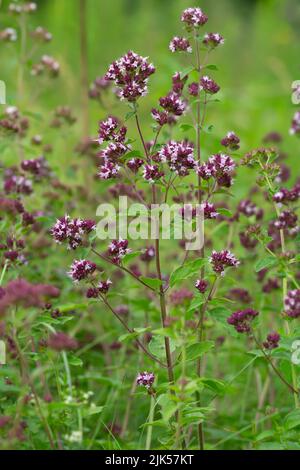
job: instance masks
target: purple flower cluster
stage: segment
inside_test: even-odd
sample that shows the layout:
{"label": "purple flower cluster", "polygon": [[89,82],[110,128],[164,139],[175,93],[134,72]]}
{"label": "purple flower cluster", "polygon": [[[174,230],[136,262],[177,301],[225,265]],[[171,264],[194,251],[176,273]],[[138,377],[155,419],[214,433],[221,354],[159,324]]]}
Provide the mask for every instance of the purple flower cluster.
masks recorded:
{"label": "purple flower cluster", "polygon": [[154,246],[151,245],[146,248],[140,256],[140,259],[144,262],[148,263],[154,259],[155,257],[155,250]]}
{"label": "purple flower cluster", "polygon": [[208,161],[198,166],[197,169],[198,174],[204,179],[207,180],[211,178],[215,178],[219,186],[230,187],[232,184],[232,174],[235,168],[235,164],[231,157],[227,155],[223,154],[216,154],[209,157]]}
{"label": "purple flower cluster", "polygon": [[286,188],[281,188],[274,194],[273,198],[274,202],[279,203],[287,203],[297,201],[300,197],[300,182],[299,182],[295,184],[295,185],[290,191]]}
{"label": "purple flower cluster", "polygon": [[202,76],[200,80],[200,85],[199,89],[209,94],[217,94],[220,89],[219,85],[211,78],[208,76]]}
{"label": "purple flower cluster", "polygon": [[126,100],[130,102],[135,102],[139,97],[144,96],[147,92],[147,83],[148,79],[155,71],[153,64],[148,63],[147,58],[140,56],[132,51],[129,52],[111,64],[105,76],[106,80],[114,81],[118,88],[118,95],[121,100]]}
{"label": "purple flower cluster", "polygon": [[187,30],[190,31],[203,25],[208,21],[208,18],[206,14],[198,7],[193,7],[195,8],[188,8],[184,10],[181,16],[181,21],[186,24],[185,25]]}
{"label": "purple flower cluster", "polygon": [[251,296],[248,291],[248,290],[241,288],[232,288],[229,292],[229,293],[228,297],[231,299],[236,300],[242,303],[249,304],[252,300]]}
{"label": "purple flower cluster", "polygon": [[154,165],[146,164],[143,168],[143,177],[148,183],[153,184],[163,176],[165,174],[159,169],[158,165]]}
{"label": "purple flower cluster", "polygon": [[219,252],[215,251],[212,251],[211,256],[209,260],[212,265],[213,269],[217,274],[224,275],[225,269],[227,267],[237,267],[240,263],[235,256],[235,255],[228,250],[223,250]]}
{"label": "purple flower cluster", "polygon": [[105,280],[107,281],[101,281],[99,282],[97,287],[92,287],[87,290],[86,295],[87,298],[96,298],[100,295],[98,294],[107,294],[112,284],[112,281],[109,279]]}
{"label": "purple flower cluster", "polygon": [[286,210],[282,212],[281,212],[277,219],[274,223],[274,227],[280,230],[283,229],[294,228],[297,226],[297,222],[298,218],[295,212],[294,212],[290,210]]}
{"label": "purple flower cluster", "polygon": [[78,346],[78,342],[73,338],[67,334],[62,332],[55,332],[50,335],[48,340],[47,341],[47,345],[49,348],[59,352],[66,350],[73,350],[77,348]]}
{"label": "purple flower cluster", "polygon": [[284,300],[285,310],[286,315],[291,318],[298,318],[300,315],[300,289],[294,289],[296,290],[292,290],[288,291],[287,295]]}
{"label": "purple flower cluster", "polygon": [[[159,100],[160,106],[171,115],[180,116],[183,114],[186,108],[186,102],[181,98],[179,94],[173,91],[170,91],[165,97],[161,97]],[[153,111],[152,114],[153,116]]]}
{"label": "purple flower cluster", "polygon": [[265,349],[271,350],[276,348],[279,346],[278,342],[279,343],[281,337],[280,336],[277,332],[273,332],[268,334],[265,342],[263,342],[263,345]]}
{"label": "purple flower cluster", "polygon": [[69,249],[75,249],[82,244],[83,236],[89,233],[96,228],[95,221],[87,219],[83,220],[78,218],[72,219],[69,215],[65,215],[65,216],[57,220],[51,230],[51,234],[53,237],[56,243],[61,243],[67,240]]}
{"label": "purple flower cluster", "polygon": [[211,203],[207,201],[205,201],[205,202],[201,204],[201,208],[203,211],[204,219],[213,219],[217,218],[219,214],[216,209],[213,203]]}
{"label": "purple flower cluster", "polygon": [[206,33],[203,40],[203,44],[206,46],[207,46],[212,49],[218,46],[219,45],[223,45],[224,43],[224,38],[218,33]]}
{"label": "purple flower cluster", "polygon": [[23,160],[21,163],[21,168],[25,171],[30,173],[36,177],[40,179],[41,178],[50,176],[49,175],[49,168],[48,164],[46,160],[42,155],[41,157],[34,159]]}
{"label": "purple flower cluster", "polygon": [[131,251],[128,247],[128,240],[120,239],[118,240],[113,240],[110,244],[108,248],[108,253],[110,257],[112,257],[113,262],[117,264],[119,264],[120,263],[122,258]]}
{"label": "purple flower cluster", "polygon": [[68,273],[68,274],[74,282],[78,282],[87,278],[92,274],[93,274],[97,267],[96,264],[88,260],[83,259],[81,260],[74,260],[72,264]]}
{"label": "purple flower cluster", "polygon": [[129,160],[128,160],[126,164],[129,169],[134,173],[137,173],[139,169],[144,163],[144,162],[142,159],[138,158],[133,158]]}
{"label": "purple flower cluster", "polygon": [[208,282],[206,280],[202,279],[198,279],[197,281],[196,279],[195,285],[196,289],[201,293],[205,293],[208,287]]}
{"label": "purple flower cluster", "polygon": [[99,137],[98,141],[100,145],[105,141],[109,143],[105,149],[101,150],[99,156],[101,159],[101,164],[99,168],[98,176],[102,179],[108,179],[116,177],[119,173],[120,167],[116,161],[124,155],[125,155],[129,148],[124,144],[126,136],[127,130],[125,126],[120,127],[117,118],[111,116],[99,123]]}
{"label": "purple flower cluster", "polygon": [[300,134],[300,111],[297,111],[294,115],[291,126],[290,130],[290,134],[293,135],[295,135]]}
{"label": "purple flower cluster", "polygon": [[108,80],[106,80],[104,76],[98,76],[93,82],[90,86],[89,91],[89,98],[92,99],[98,99],[101,97],[101,93],[105,90],[111,86],[111,82]]}
{"label": "purple flower cluster", "polygon": [[179,175],[184,176],[188,175],[190,169],[193,169],[195,166],[194,153],[193,155],[194,149],[193,144],[187,141],[175,142],[177,141],[170,141],[169,143],[163,146],[159,153],[162,162],[166,162],[171,170],[175,172]]}
{"label": "purple flower cluster", "polygon": [[169,48],[172,53],[179,51],[180,52],[186,52],[190,53],[192,52],[192,48],[188,39],[181,37],[175,36],[171,41],[169,45]]}
{"label": "purple flower cluster", "polygon": [[248,308],[243,310],[239,310],[233,313],[232,314],[227,320],[228,324],[233,325],[237,332],[240,333],[249,333],[251,330],[251,323],[259,313],[251,308]]}
{"label": "purple flower cluster", "polygon": [[32,69],[31,70],[31,74],[34,76],[40,75],[47,71],[51,77],[56,77],[59,73],[60,69],[60,65],[58,61],[51,56],[47,55],[43,55],[38,63],[33,65]]}
{"label": "purple flower cluster", "polygon": [[238,212],[243,214],[247,217],[250,217],[255,216],[256,220],[260,220],[262,218],[263,214],[263,210],[258,207],[255,203],[247,199],[245,200],[241,200],[238,206]]}
{"label": "purple flower cluster", "polygon": [[21,175],[17,175],[9,173],[5,176],[4,181],[4,192],[7,194],[14,193],[28,195],[32,193],[33,189],[31,180],[28,179]]}
{"label": "purple flower cluster", "polygon": [[138,385],[143,386],[149,389],[151,388],[154,382],[155,378],[154,374],[144,371],[146,372],[139,373],[136,379],[137,386]]}
{"label": "purple flower cluster", "polygon": [[0,32],[0,40],[6,41],[9,42],[15,42],[17,39],[17,33],[15,29],[13,28],[8,27],[1,31]]}
{"label": "purple flower cluster", "polygon": [[228,148],[233,151],[236,150],[238,150],[240,147],[239,142],[240,144],[240,140],[239,138],[233,131],[229,131],[226,135],[221,141],[221,145]]}

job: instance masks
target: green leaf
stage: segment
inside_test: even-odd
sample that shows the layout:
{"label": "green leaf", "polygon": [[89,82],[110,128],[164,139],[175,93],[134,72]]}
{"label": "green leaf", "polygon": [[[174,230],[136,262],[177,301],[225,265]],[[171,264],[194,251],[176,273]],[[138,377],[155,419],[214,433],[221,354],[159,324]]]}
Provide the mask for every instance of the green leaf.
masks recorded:
{"label": "green leaf", "polygon": [[125,255],[122,259],[122,264],[124,265],[130,262],[134,259],[141,254],[141,251],[134,251],[136,252],[131,252]]}
{"label": "green leaf", "polygon": [[145,328],[135,328],[133,332],[131,333],[123,334],[123,335],[119,337],[119,341],[123,342],[127,342],[136,338],[141,335],[150,330],[149,326]]}
{"label": "green leaf", "polygon": [[141,276],[140,278],[145,284],[153,289],[157,289],[162,285],[162,281],[160,279],[156,278],[152,278]]}
{"label": "green leaf", "polygon": [[92,406],[88,411],[88,415],[92,415],[101,413],[104,407],[105,406]]}
{"label": "green leaf", "polygon": [[220,214],[227,217],[232,217],[232,215],[233,215],[231,211],[225,208],[219,208],[218,207],[217,212]]}
{"label": "green leaf", "polygon": [[181,131],[186,132],[190,130],[194,130],[194,126],[193,126],[189,124],[180,124],[180,126],[179,127]]}
{"label": "green leaf", "polygon": [[159,396],[159,402],[161,409],[161,414],[164,421],[169,421],[171,417],[175,414],[178,405],[172,400],[168,394],[164,394]]}
{"label": "green leaf", "polygon": [[225,390],[226,386],[222,381],[209,378],[201,377],[200,382],[204,384],[205,386],[206,387],[210,389],[214,392],[218,394],[223,394]]}
{"label": "green leaf", "polygon": [[268,268],[273,267],[277,264],[277,260],[276,258],[271,256],[268,256],[258,261],[255,265],[255,272],[258,272],[264,269]]}
{"label": "green leaf", "polygon": [[194,343],[186,348],[186,358],[189,362],[189,360],[194,360],[199,357],[200,357],[206,353],[214,347],[214,342],[210,341],[204,341],[202,342]]}
{"label": "green leaf", "polygon": [[177,268],[173,271],[170,277],[170,286],[172,287],[176,284],[192,276],[194,276],[198,274],[200,269],[205,265],[206,260],[201,258],[198,259],[184,264],[184,265]]}
{"label": "green leaf", "polygon": [[215,70],[215,71],[219,70],[217,66],[214,64],[209,64],[204,67],[205,68],[211,70]]}
{"label": "green leaf", "polygon": [[70,365],[77,367],[82,367],[83,365],[83,361],[78,357],[72,354],[69,354],[68,357],[68,361]]}
{"label": "green leaf", "polygon": [[288,414],[285,418],[284,422],[284,426],[286,430],[290,430],[300,426],[300,410],[298,409],[296,410],[294,410]]}

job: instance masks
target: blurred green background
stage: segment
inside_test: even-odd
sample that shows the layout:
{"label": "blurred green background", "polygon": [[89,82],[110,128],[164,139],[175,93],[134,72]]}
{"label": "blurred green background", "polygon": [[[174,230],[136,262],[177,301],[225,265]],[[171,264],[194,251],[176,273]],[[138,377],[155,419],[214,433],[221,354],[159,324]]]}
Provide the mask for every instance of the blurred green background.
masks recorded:
{"label": "blurred green background", "polygon": [[[279,130],[286,138],[285,145],[295,165],[299,159],[297,140],[288,135],[291,117],[296,107],[291,102],[291,83],[300,78],[300,59],[299,48],[300,26],[300,0],[201,0],[86,0],[87,7],[88,61],[88,75],[90,83],[97,75],[102,75],[110,62],[130,49],[149,57],[157,68],[157,73],[150,79],[150,96],[140,102],[144,123],[151,122],[149,111],[157,103],[157,99],[168,91],[172,73],[184,67],[180,64],[181,56],[168,52],[168,44],[172,36],[183,32],[180,17],[181,10],[189,6],[200,6],[210,17],[204,30],[222,33],[225,38],[225,45],[214,52],[212,60],[220,69],[211,73],[221,87],[221,103],[211,108],[208,117],[208,123],[214,122],[216,139],[222,137],[225,131],[234,130],[241,136],[243,152],[259,145],[263,136],[271,130]],[[28,104],[43,113],[63,104],[70,105],[80,120],[80,105],[79,0],[37,0],[38,12],[29,18],[33,26],[43,26],[53,33],[53,42],[41,46],[41,52],[53,55],[61,63],[61,76],[46,86],[42,85],[39,78],[31,78],[28,72],[28,96],[30,101],[31,90],[40,87],[39,101]],[[15,81],[18,58],[17,45],[1,45],[1,78],[7,82],[8,102],[15,105]],[[98,120],[104,115],[96,102],[91,102],[90,135],[96,134]],[[3,0],[1,8],[1,28],[15,25],[16,19],[6,13],[9,0]],[[122,104],[119,109],[125,115],[127,108]],[[151,138],[151,130],[149,126],[147,138]]]}

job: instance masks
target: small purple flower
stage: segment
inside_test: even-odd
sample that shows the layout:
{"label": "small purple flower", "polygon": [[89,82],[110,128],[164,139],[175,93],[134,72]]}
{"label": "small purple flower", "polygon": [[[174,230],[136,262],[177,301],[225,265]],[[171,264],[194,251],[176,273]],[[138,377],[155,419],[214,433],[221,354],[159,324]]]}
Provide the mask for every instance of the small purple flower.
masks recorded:
{"label": "small purple flower", "polygon": [[208,287],[208,282],[206,280],[202,279],[198,279],[195,283],[195,286],[198,291],[203,294],[204,293],[205,293]]}
{"label": "small purple flower", "polygon": [[172,88],[173,92],[177,94],[177,95],[181,95],[183,91],[185,84],[187,80],[187,76],[186,76],[182,78],[179,72],[176,72],[172,77]]}
{"label": "small purple flower", "polygon": [[231,299],[236,300],[242,303],[249,304],[252,300],[251,296],[247,290],[242,288],[234,288],[230,290],[229,293],[228,297]]}
{"label": "small purple flower", "polygon": [[30,173],[39,178],[46,177],[49,175],[49,168],[47,162],[43,156],[36,159],[23,160],[21,163],[21,168],[25,171]]}
{"label": "small purple flower", "polygon": [[98,298],[99,292],[100,291],[96,288],[88,288],[87,292],[86,293],[86,297],[90,299],[91,298]]}
{"label": "small purple flower", "polygon": [[154,108],[153,108],[151,112],[152,118],[161,126],[162,126],[168,123],[168,116],[169,116],[167,111],[160,111]]}
{"label": "small purple flower", "polygon": [[249,333],[251,330],[251,323],[254,319],[259,313],[251,308],[247,308],[247,309],[234,312],[227,320],[228,324],[233,325],[237,332],[240,333]]}
{"label": "small purple flower", "polygon": [[206,46],[211,48],[212,49],[220,45],[223,45],[224,43],[224,38],[218,33],[206,33],[203,40],[203,44]]}
{"label": "small purple flower", "polygon": [[217,94],[220,89],[219,85],[212,79],[208,76],[202,76],[200,80],[200,88],[199,86],[200,91],[202,90],[209,94]]}
{"label": "small purple flower", "polygon": [[81,219],[77,218],[73,219],[68,215],[67,215],[57,220],[50,232],[54,239],[56,243],[61,243],[67,241],[70,249],[75,249],[82,244],[83,236],[89,233],[97,227],[94,221],[89,219]]}
{"label": "small purple flower", "polygon": [[204,219],[213,219],[217,218],[219,214],[218,213],[213,203],[211,203],[207,201],[205,201],[201,206],[204,215]]}
{"label": "small purple flower", "polygon": [[290,130],[290,134],[292,135],[296,135],[300,134],[300,111],[297,111],[294,115],[291,126]]}
{"label": "small purple flower", "polygon": [[265,349],[271,350],[276,348],[280,345],[278,344],[281,338],[279,334],[276,332],[272,332],[267,335],[267,338],[265,342],[263,342],[263,345]]}
{"label": "small purple flower", "polygon": [[297,221],[298,219],[297,214],[290,210],[285,210],[280,214],[278,218],[274,223],[274,227],[280,230],[280,229],[295,228],[297,225]]}
{"label": "small purple flower", "polygon": [[235,168],[235,164],[231,157],[227,155],[223,154],[216,154],[209,157],[208,161],[198,166],[197,169],[198,174],[204,179],[206,180],[211,178],[215,178],[219,186],[230,187],[232,183],[232,174]]}
{"label": "small purple flower", "polygon": [[155,257],[155,250],[154,246],[150,245],[152,246],[147,247],[140,256],[140,258],[143,262],[147,262],[148,263],[154,259]]}
{"label": "small purple flower", "polygon": [[13,174],[11,175],[5,176],[4,181],[4,191],[6,194],[15,193],[27,195],[30,195],[33,191],[32,184],[31,180],[28,179],[23,176],[18,176]]}
{"label": "small purple flower", "polygon": [[186,105],[185,101],[182,100],[178,94],[172,91],[167,95],[166,96],[159,99],[159,102],[162,108],[176,116],[181,116],[184,112],[186,109]]}
{"label": "small purple flower", "polygon": [[206,14],[198,7],[193,7],[195,8],[188,8],[184,10],[181,16],[181,21],[186,24],[185,25],[187,30],[190,31],[195,28],[197,28],[205,24],[208,20],[208,18]]}
{"label": "small purple flower", "polygon": [[106,80],[114,81],[118,88],[118,95],[121,100],[126,100],[130,102],[134,102],[139,98],[147,93],[148,90],[147,85],[148,78],[156,71],[152,63],[148,63],[147,58],[140,56],[132,51],[129,52],[111,64],[105,76]]}
{"label": "small purple flower", "polygon": [[154,382],[155,378],[154,374],[144,371],[146,372],[139,373],[136,379],[137,386],[138,385],[143,386],[149,389],[151,388]]}
{"label": "small purple flower", "polygon": [[217,274],[224,275],[225,269],[227,267],[237,267],[240,263],[235,256],[235,255],[228,250],[223,250],[219,252],[218,252],[214,250],[211,255],[212,256],[208,259],[212,265],[213,269]]}
{"label": "small purple flower", "polygon": [[139,169],[144,163],[144,161],[142,159],[138,158],[132,158],[127,162],[127,166],[133,173],[137,173]]}
{"label": "small purple flower", "polygon": [[107,160],[101,165],[100,165],[98,173],[98,177],[101,179],[109,179],[116,178],[118,175],[120,170],[120,166],[116,163],[109,160]]}
{"label": "small purple flower", "polygon": [[289,290],[287,294],[284,301],[286,315],[291,318],[298,318],[300,315],[300,289],[296,289],[294,290]]}
{"label": "small purple flower", "polygon": [[110,244],[108,248],[108,253],[109,255],[115,263],[119,264],[121,260],[125,255],[131,251],[128,247],[128,240],[118,239],[120,240],[113,240]]}
{"label": "small purple flower", "polygon": [[111,285],[112,285],[112,281],[109,279],[105,280],[107,281],[100,281],[98,285],[98,289],[100,293],[105,294],[107,294],[109,290]]}
{"label": "small purple flower", "polygon": [[193,96],[197,97],[199,93],[199,87],[200,89],[199,83],[195,82],[192,82],[188,87],[188,91],[191,96]]}
{"label": "small purple flower", "polygon": [[193,144],[187,141],[182,141],[178,142],[174,141],[170,141],[169,143],[163,146],[159,153],[162,162],[166,162],[171,170],[176,172],[180,176],[185,176],[190,172],[188,171],[195,167],[194,153],[194,149]]}
{"label": "small purple flower", "polygon": [[71,278],[74,282],[78,282],[87,278],[92,274],[93,274],[97,267],[96,264],[88,260],[83,259],[81,260],[75,260],[72,264],[68,273]]}
{"label": "small purple flower", "polygon": [[113,116],[109,116],[106,120],[102,121],[99,122],[99,137],[98,141],[100,145],[101,144],[105,141],[115,140],[116,135],[116,131],[119,125],[119,123],[118,119]]}
{"label": "small purple flower", "polygon": [[158,166],[157,165],[153,165],[145,164],[143,170],[143,178],[148,182],[151,184],[153,184],[163,176],[165,174],[161,171],[160,171]]}
{"label": "small purple flower", "polygon": [[192,48],[188,39],[181,37],[175,36],[171,41],[169,45],[169,48],[171,52],[186,52],[190,53],[192,52]]}
{"label": "small purple flower", "polygon": [[247,199],[245,200],[241,200],[238,206],[238,212],[243,214],[247,217],[255,216],[256,220],[260,220],[262,218],[263,214],[263,210],[258,207],[255,203]]}
{"label": "small purple flower", "polygon": [[239,138],[233,131],[229,131],[226,135],[221,141],[221,145],[230,149],[231,150],[238,150],[240,147],[239,142],[240,144],[240,140]]}

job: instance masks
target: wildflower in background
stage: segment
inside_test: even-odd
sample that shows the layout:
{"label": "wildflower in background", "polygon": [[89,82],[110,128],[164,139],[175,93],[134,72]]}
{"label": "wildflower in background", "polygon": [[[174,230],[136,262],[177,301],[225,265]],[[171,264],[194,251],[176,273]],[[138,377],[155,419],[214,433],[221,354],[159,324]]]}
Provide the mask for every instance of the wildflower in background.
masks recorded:
{"label": "wildflower in background", "polygon": [[199,87],[200,91],[202,90],[209,94],[216,94],[220,89],[219,85],[212,79],[208,76],[202,76],[200,80],[200,85]]}
{"label": "wildflower in background", "polygon": [[291,318],[298,318],[300,315],[300,289],[296,289],[294,290],[289,290],[287,294],[284,301],[286,315]]}
{"label": "wildflower in background", "polygon": [[148,263],[154,259],[155,257],[155,250],[154,246],[151,245],[146,248],[140,256],[140,259],[144,262]]}
{"label": "wildflower in background", "polygon": [[139,98],[147,93],[148,90],[147,85],[148,79],[155,71],[153,64],[147,62],[147,58],[140,56],[132,51],[129,52],[111,64],[105,76],[106,80],[114,81],[118,88],[118,95],[121,100],[126,100],[130,102],[134,102]]}
{"label": "wildflower in background", "polygon": [[145,372],[141,372],[143,373],[139,373],[136,379],[137,386],[138,385],[143,386],[149,389],[151,388],[154,382],[155,378],[154,374],[153,373]]}
{"label": "wildflower in background", "polygon": [[51,56],[47,55],[43,55],[38,63],[33,65],[32,69],[31,70],[31,74],[34,76],[41,75],[44,71],[48,71],[50,75],[50,76],[54,77],[58,76],[60,69],[60,65],[58,61],[56,60]]}
{"label": "wildflower in background", "polygon": [[248,231],[244,232],[240,232],[239,235],[240,242],[243,247],[248,250],[252,250],[253,249],[257,246],[258,242],[258,240],[251,235]]}
{"label": "wildflower in background", "polygon": [[224,38],[218,33],[207,33],[204,35],[203,44],[206,46],[212,49],[218,46],[219,45],[223,45],[224,43]]}
{"label": "wildflower in background", "polygon": [[290,190],[286,188],[280,188],[273,196],[273,201],[277,203],[281,203],[283,204],[296,201],[300,198],[300,184],[296,183],[294,187]]}
{"label": "wildflower in background", "polygon": [[290,131],[289,131],[291,135],[295,135],[300,134],[300,111],[297,111],[294,115],[291,126]]}
{"label": "wildflower in background", "polygon": [[163,176],[165,174],[161,171],[160,171],[158,166],[157,165],[153,165],[145,164],[143,168],[143,177],[148,183],[153,184]]}
{"label": "wildflower in background", "polygon": [[13,28],[8,27],[1,31],[0,32],[0,40],[6,41],[9,42],[15,42],[17,39],[17,33],[15,29]]}
{"label": "wildflower in background", "polygon": [[234,312],[227,320],[228,324],[233,325],[237,332],[240,333],[249,333],[251,330],[251,323],[259,313],[251,308],[247,308],[247,309]]}
{"label": "wildflower in background", "polygon": [[159,153],[162,162],[167,162],[170,169],[175,172],[180,176],[184,176],[188,175],[190,169],[193,169],[195,165],[194,154],[194,148],[193,144],[187,141],[182,141],[178,142],[174,141],[170,141],[169,143],[162,147]]}
{"label": "wildflower in background", "polygon": [[31,32],[31,36],[36,39],[46,42],[50,42],[52,39],[52,34],[44,28],[40,26],[37,26],[35,30]]}
{"label": "wildflower in background", "polygon": [[89,98],[93,99],[97,99],[101,98],[101,95],[103,91],[107,89],[111,86],[111,82],[108,80],[106,80],[104,76],[98,76],[90,86],[89,91]]}
{"label": "wildflower in background", "polygon": [[49,168],[48,164],[46,160],[43,156],[40,157],[35,159],[23,160],[21,163],[21,168],[25,171],[30,173],[39,178],[48,177],[49,175]]}
{"label": "wildflower in background", "polygon": [[240,147],[239,142],[240,144],[240,140],[239,138],[233,131],[229,131],[226,135],[221,141],[221,145],[228,148],[233,151],[236,150],[238,150]]}
{"label": "wildflower in background", "polygon": [[89,219],[81,219],[77,218],[73,219],[68,215],[67,215],[57,220],[54,226],[52,227],[50,232],[54,239],[56,243],[61,243],[67,241],[70,249],[75,249],[82,244],[83,238],[84,235],[88,234],[96,228],[96,225],[94,221]]}
{"label": "wildflower in background", "polygon": [[10,174],[7,176],[5,176],[4,181],[4,191],[6,194],[15,193],[27,195],[29,195],[33,192],[32,183],[29,179],[27,179],[23,176],[13,175],[15,174]]}
{"label": "wildflower in background", "polygon": [[239,301],[242,303],[248,304],[252,301],[252,297],[251,296],[247,290],[242,288],[234,288],[230,290],[228,296],[230,299]]}
{"label": "wildflower in background", "polygon": [[297,224],[298,217],[297,216],[293,211],[289,210],[285,210],[280,214],[278,218],[274,223],[274,227],[278,229],[295,228]]}
{"label": "wildflower in background", "polygon": [[181,37],[175,36],[171,41],[169,45],[169,48],[172,53],[180,51],[181,52],[186,52],[190,53],[192,52],[192,48],[189,42],[189,40],[183,37]]}
{"label": "wildflower in background", "polygon": [[74,260],[74,261],[71,266],[69,271],[68,274],[74,282],[78,282],[87,278],[92,274],[93,274],[97,267],[96,264],[88,260],[84,259],[80,260]]}
{"label": "wildflower in background", "polygon": [[89,288],[86,293],[86,297],[89,298],[98,298],[99,294],[99,292],[98,288]]}
{"label": "wildflower in background", "polygon": [[263,216],[263,210],[259,208],[256,204],[248,199],[244,200],[239,201],[238,209],[237,207],[238,212],[243,214],[247,217],[255,216],[256,220],[260,220]]}
{"label": "wildflower in background", "polygon": [[268,279],[264,285],[263,284],[262,291],[265,293],[270,293],[271,291],[280,289],[281,286],[279,280],[276,278],[272,278]]}
{"label": "wildflower in background", "polygon": [[188,8],[184,10],[181,16],[181,21],[186,24],[185,25],[185,26],[188,32],[203,25],[208,21],[208,17],[207,16],[201,9],[201,8],[196,7],[194,8]]}
{"label": "wildflower in background", "polygon": [[77,349],[78,345],[78,342],[73,338],[65,333],[61,332],[51,333],[47,342],[47,345],[49,348],[59,352],[66,350],[72,350]]}
{"label": "wildflower in background", "polygon": [[218,252],[214,250],[213,251],[209,260],[213,268],[213,269],[217,274],[224,275],[225,269],[227,267],[237,267],[240,263],[235,256],[235,255],[228,250],[223,250],[219,252]]}
{"label": "wildflower in background", "polygon": [[206,280],[202,279],[198,279],[195,283],[195,286],[198,291],[203,294],[204,293],[205,293],[208,287],[208,282]]}
{"label": "wildflower in background", "polygon": [[266,143],[278,143],[282,142],[282,135],[279,133],[275,131],[272,131],[265,135],[264,139],[263,137],[263,142]]}
{"label": "wildflower in background", "polygon": [[281,337],[280,336],[277,332],[272,332],[267,335],[267,338],[265,342],[263,342],[263,345],[265,349],[271,350],[276,348],[280,345],[278,344],[279,342]]}

